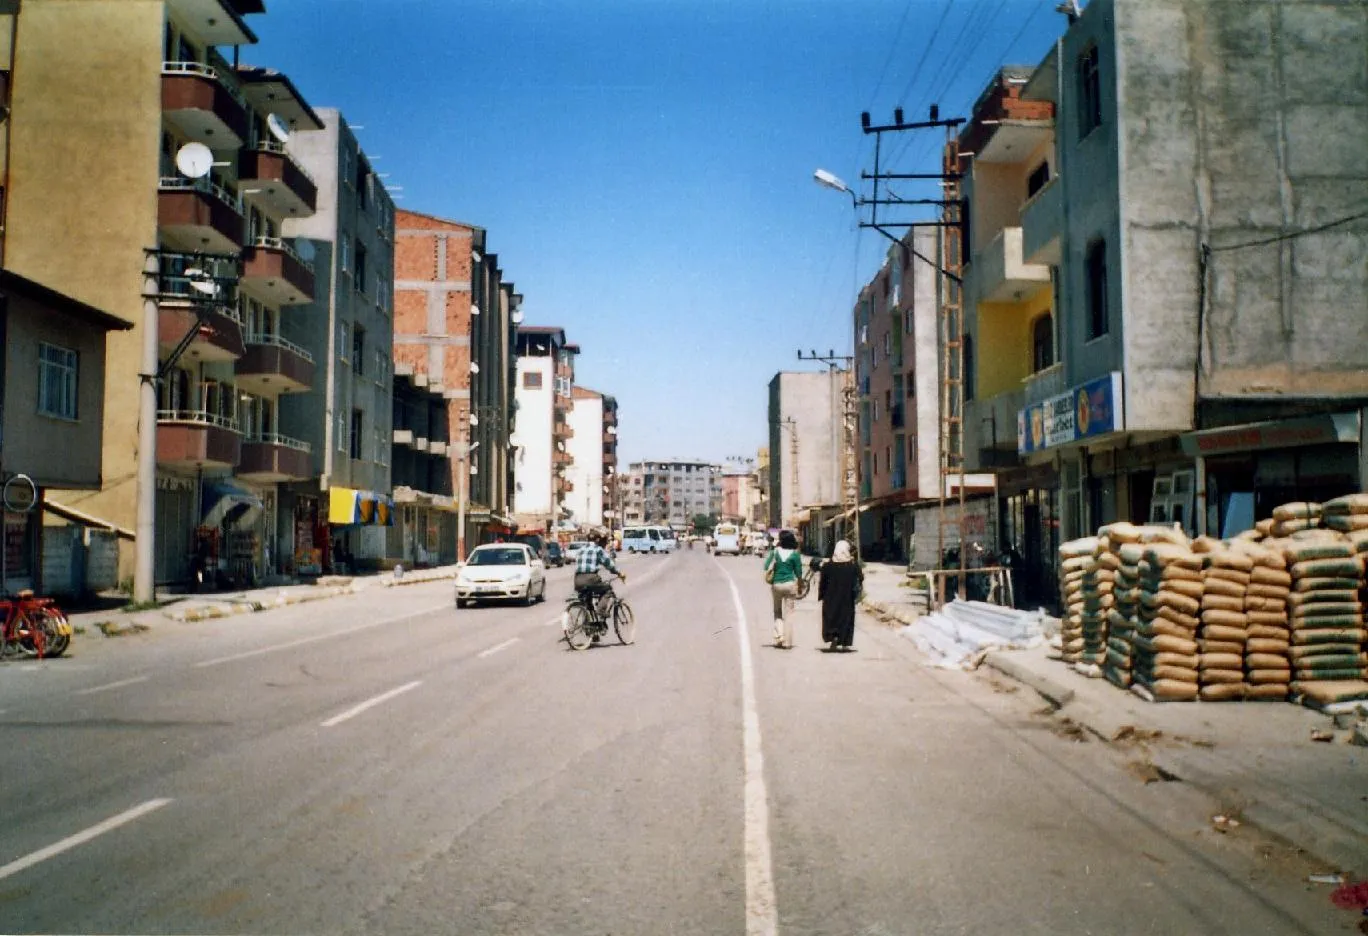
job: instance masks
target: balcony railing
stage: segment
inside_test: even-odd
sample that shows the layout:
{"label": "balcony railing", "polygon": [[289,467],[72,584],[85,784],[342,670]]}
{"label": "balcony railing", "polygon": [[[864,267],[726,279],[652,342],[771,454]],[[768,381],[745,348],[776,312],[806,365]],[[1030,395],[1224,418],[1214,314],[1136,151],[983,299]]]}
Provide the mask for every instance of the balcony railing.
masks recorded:
{"label": "balcony railing", "polygon": [[290,160],[301,175],[310,182],[316,185],[316,181],[306,168],[295,160],[289,153],[285,144],[277,140],[260,140],[255,143],[253,148],[260,151],[283,156]]}
{"label": "balcony railing", "polygon": [[314,296],[315,275],[313,266],[301,259],[287,240],[272,236],[258,236],[252,240],[243,257],[242,288],[254,297],[272,306],[296,305],[311,302]]}
{"label": "balcony railing", "polygon": [[164,61],[162,67],[161,90],[161,108],[167,119],[190,139],[210,145],[216,150],[238,149],[249,135],[248,104],[240,91],[227,77],[225,71],[211,65],[190,61]]}
{"label": "balcony railing", "polygon": [[281,348],[291,352],[309,363],[313,363],[314,359],[310,352],[298,345],[278,335],[259,333],[248,333],[244,340],[247,345],[263,345]]}
{"label": "balcony railing", "polygon": [[1026,406],[1042,403],[1047,399],[1062,393],[1066,390],[1064,368],[1062,363],[1057,363],[1033,374],[1023,380],[1024,402]]}
{"label": "balcony railing", "polygon": [[243,439],[236,474],[240,477],[261,481],[274,482],[305,479],[312,475],[311,445],[306,442],[275,433],[253,432]]}
{"label": "balcony railing", "polygon": [[244,211],[241,199],[215,182],[208,176],[194,179],[177,176],[162,176],[159,181],[159,188],[163,190],[191,190],[211,195],[219,201],[241,215]]}
{"label": "balcony railing", "polygon": [[163,242],[173,248],[200,250],[212,254],[236,254],[241,250],[244,228],[243,208],[240,199],[207,177],[194,179],[165,175],[159,179],[158,220]]}
{"label": "balcony railing", "polygon": [[185,75],[205,78],[216,83],[234,99],[245,110],[248,106],[248,101],[234,83],[230,82],[224,72],[215,66],[193,61],[183,61],[163,61],[162,75]]}
{"label": "balcony railing", "polygon": [[267,433],[255,432],[244,437],[244,442],[258,444],[265,444],[278,446],[295,450],[307,454],[312,452],[311,443],[275,433]]}
{"label": "balcony railing", "polygon": [[210,426],[237,432],[237,420],[219,413],[201,409],[158,409],[157,414],[158,422],[181,423]]}
{"label": "balcony railing", "polygon": [[317,185],[309,174],[296,162],[279,141],[264,140],[241,152],[238,157],[238,176],[242,192],[273,217],[304,217],[314,214],[317,202]]}

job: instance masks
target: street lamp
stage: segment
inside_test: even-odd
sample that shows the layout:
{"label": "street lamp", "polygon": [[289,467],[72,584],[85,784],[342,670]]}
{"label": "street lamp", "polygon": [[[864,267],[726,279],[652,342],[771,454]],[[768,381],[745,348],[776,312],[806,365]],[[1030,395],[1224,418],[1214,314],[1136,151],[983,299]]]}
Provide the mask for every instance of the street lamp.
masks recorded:
{"label": "street lamp", "polygon": [[820,168],[814,171],[814,179],[819,185],[832,190],[846,193],[850,195],[853,207],[858,209],[859,202],[855,194],[845,182],[831,172]]}

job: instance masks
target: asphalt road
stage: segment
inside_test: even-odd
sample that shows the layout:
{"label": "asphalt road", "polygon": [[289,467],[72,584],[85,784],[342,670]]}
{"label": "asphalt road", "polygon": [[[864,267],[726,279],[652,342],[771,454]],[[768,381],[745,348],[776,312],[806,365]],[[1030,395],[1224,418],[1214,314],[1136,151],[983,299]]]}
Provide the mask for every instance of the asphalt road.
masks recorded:
{"label": "asphalt road", "polygon": [[852,654],[819,653],[815,599],[800,605],[794,651],[769,648],[769,599],[755,557],[714,558],[699,550],[625,560],[639,640],[573,653],[559,637],[559,606],[569,591],[570,569],[552,570],[547,604],[454,610],[450,582],[388,589],[122,638],[78,637],[70,659],[0,665],[0,933],[827,934],[846,936],[958,933],[1347,933],[1354,922],[1304,877],[1315,868],[1247,826],[1224,836],[1210,827],[1215,804],[1178,782],[1144,782],[1143,753],[1080,740],[1041,713],[1040,699],[1000,680],[923,668],[908,642],[863,619]]}

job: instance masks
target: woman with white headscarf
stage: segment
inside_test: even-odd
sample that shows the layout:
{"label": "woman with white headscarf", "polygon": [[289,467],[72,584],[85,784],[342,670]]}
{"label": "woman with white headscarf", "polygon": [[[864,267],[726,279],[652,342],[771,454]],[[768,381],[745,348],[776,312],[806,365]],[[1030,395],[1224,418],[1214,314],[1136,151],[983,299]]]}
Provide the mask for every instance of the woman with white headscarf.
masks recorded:
{"label": "woman with white headscarf", "polygon": [[822,607],[822,638],[832,651],[849,651],[853,642],[856,601],[862,589],[863,572],[855,560],[849,542],[842,540],[837,543],[831,560],[821,565],[818,592],[818,597]]}

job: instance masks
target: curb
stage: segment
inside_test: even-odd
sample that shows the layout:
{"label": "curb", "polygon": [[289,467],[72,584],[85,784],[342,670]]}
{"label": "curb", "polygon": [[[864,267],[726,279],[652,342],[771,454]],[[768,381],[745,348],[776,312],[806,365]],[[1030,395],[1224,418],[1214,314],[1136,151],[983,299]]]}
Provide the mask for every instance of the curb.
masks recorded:
{"label": "curb", "polygon": [[888,620],[895,622],[900,625],[910,625],[917,620],[918,615],[908,613],[895,606],[867,599],[863,599],[860,604],[862,609]]}
{"label": "curb", "polygon": [[[1062,708],[1075,698],[1074,691],[1047,676],[1035,672],[1010,656],[1010,652],[992,651],[985,656],[983,664],[1031,688],[1049,701],[1057,708]],[[1115,734],[1104,734],[1105,728],[1097,729],[1079,719],[1074,719],[1110,743]]]}

